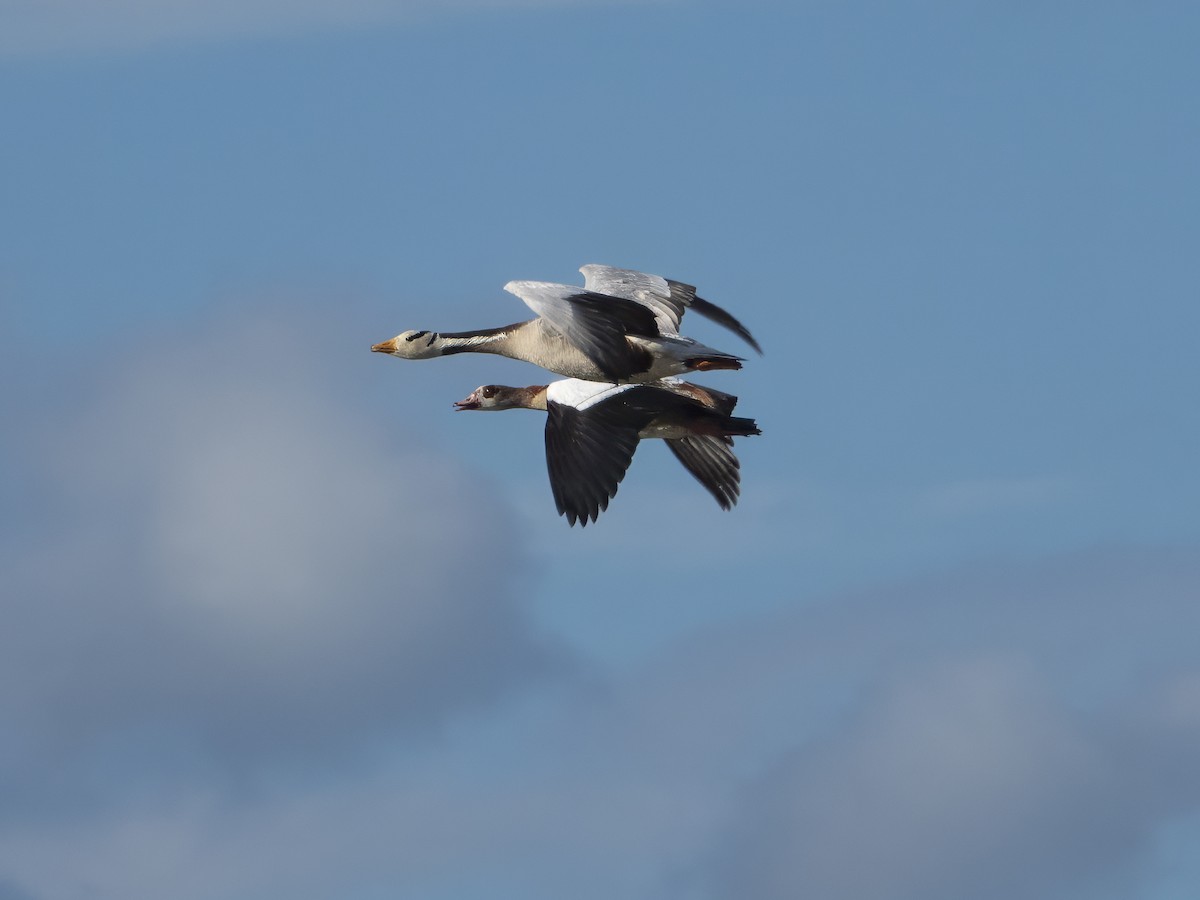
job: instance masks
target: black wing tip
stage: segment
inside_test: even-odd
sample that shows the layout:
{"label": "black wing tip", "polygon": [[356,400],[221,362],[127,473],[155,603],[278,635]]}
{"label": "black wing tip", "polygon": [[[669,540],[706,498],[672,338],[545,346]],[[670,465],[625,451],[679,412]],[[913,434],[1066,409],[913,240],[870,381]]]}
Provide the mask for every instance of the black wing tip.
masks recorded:
{"label": "black wing tip", "polygon": [[582,528],[586,528],[589,523],[597,523],[601,510],[588,510],[580,511],[572,509],[560,509],[559,513],[567,519],[570,527],[574,527],[577,523]]}
{"label": "black wing tip", "polygon": [[753,348],[760,356],[764,354],[762,348],[746,327],[737,319],[721,307],[696,295],[691,301],[690,307],[703,316],[722,325],[735,333]]}

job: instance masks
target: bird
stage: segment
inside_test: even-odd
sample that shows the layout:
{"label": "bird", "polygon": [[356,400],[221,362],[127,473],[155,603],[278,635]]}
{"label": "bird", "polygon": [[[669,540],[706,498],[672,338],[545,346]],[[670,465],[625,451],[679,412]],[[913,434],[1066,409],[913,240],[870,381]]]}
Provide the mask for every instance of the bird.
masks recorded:
{"label": "bird", "polygon": [[589,263],[580,269],[586,279],[583,287],[534,281],[510,281],[504,289],[523,300],[538,316],[533,319],[499,327],[452,333],[410,330],[372,346],[370,350],[406,359],[424,359],[465,352],[490,353],[526,361],[568,378],[610,383],[647,382],[695,371],[740,370],[743,358],[709,347],[679,333],[679,322],[688,307],[735,332],[761,354],[761,348],[745,327],[723,308],[696,296],[694,286],[644,273]]}
{"label": "bird", "polygon": [[732,437],[762,434],[754,419],[731,416],[737,397],[674,378],[653,384],[605,383],[567,378],[548,384],[523,387],[484,385],[453,405],[459,410],[502,410],[520,408],[546,411],[545,448],[549,478],[558,513],[566,517],[570,525],[594,523],[614,497],[641,439],[664,439],[679,461],[727,511],[735,505],[740,493],[740,464],[732,449]]}

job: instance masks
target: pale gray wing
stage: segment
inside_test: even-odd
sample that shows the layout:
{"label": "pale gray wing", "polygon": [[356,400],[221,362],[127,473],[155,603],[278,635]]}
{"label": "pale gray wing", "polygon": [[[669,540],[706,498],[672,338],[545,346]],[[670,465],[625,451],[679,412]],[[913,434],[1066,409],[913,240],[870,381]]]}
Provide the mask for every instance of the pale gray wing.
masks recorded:
{"label": "pale gray wing", "polygon": [[540,318],[593,361],[610,378],[616,382],[646,368],[649,361],[644,358],[644,351],[634,348],[626,338],[630,335],[657,337],[658,327],[651,310],[625,299],[588,291],[575,286],[529,281],[512,281],[505,285],[505,290],[522,299]]}
{"label": "pale gray wing", "polygon": [[644,305],[653,311],[663,333],[680,333],[680,323],[686,309],[691,308],[701,315],[732,331],[748,343],[761,355],[761,347],[744,325],[720,306],[697,296],[694,286],[655,275],[597,264],[588,264],[579,269],[585,278],[585,289],[633,300]]}
{"label": "pale gray wing", "polygon": [[589,264],[581,267],[580,271],[584,276],[586,290],[632,300],[651,310],[659,324],[660,331],[665,334],[680,334],[680,320],[695,294],[695,288],[675,281],[674,286],[661,276],[597,264]]}
{"label": "pale gray wing", "polygon": [[737,503],[740,492],[740,464],[732,449],[730,438],[699,435],[690,435],[680,439],[670,439],[666,441],[669,448],[681,463],[709,492],[723,509],[727,510]]}

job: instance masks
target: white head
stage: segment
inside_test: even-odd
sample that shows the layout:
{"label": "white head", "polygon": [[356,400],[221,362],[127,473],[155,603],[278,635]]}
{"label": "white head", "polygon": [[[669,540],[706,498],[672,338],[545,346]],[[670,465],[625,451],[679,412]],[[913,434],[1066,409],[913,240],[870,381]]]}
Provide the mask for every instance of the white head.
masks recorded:
{"label": "white head", "polygon": [[379,343],[371,347],[372,352],[380,352],[407,359],[425,359],[442,355],[440,345],[440,335],[435,332],[410,330],[403,332],[390,340]]}
{"label": "white head", "polygon": [[537,396],[544,396],[545,386],[537,386],[521,388],[498,385],[485,385],[478,388],[466,398],[453,404],[457,410],[501,410],[519,408],[544,408],[544,403],[539,407],[536,402]]}

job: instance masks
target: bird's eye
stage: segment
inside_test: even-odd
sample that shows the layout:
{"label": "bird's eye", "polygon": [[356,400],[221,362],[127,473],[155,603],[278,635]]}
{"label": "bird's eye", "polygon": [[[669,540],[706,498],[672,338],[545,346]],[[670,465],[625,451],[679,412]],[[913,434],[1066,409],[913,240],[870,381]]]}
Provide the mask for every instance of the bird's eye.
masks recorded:
{"label": "bird's eye", "polygon": [[439,337],[438,333],[430,333],[429,338],[426,345],[431,346],[434,341]]}
{"label": "bird's eye", "polygon": [[429,333],[423,329],[422,331],[411,333],[413,334],[406,335],[406,341],[410,342]]}
{"label": "bird's eye", "polygon": [[485,386],[482,391],[484,398],[490,398],[494,397],[497,391],[496,386]]}

